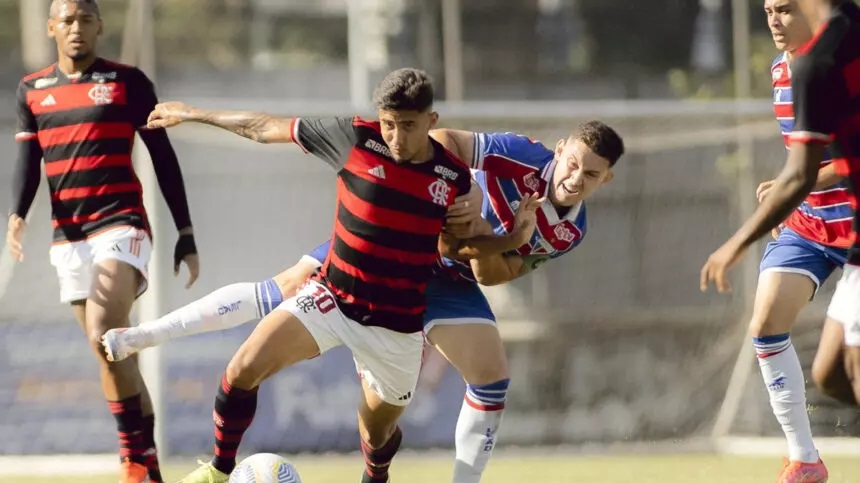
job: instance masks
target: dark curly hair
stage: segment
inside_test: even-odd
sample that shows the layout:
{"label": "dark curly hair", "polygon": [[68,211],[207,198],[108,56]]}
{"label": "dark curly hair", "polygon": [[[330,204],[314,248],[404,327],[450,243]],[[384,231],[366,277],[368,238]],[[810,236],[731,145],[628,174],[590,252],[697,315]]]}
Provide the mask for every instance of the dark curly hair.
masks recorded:
{"label": "dark curly hair", "polygon": [[412,68],[402,68],[389,73],[374,90],[373,101],[377,109],[397,111],[406,110],[424,112],[432,107],[434,99],[434,90],[432,78],[424,71]]}

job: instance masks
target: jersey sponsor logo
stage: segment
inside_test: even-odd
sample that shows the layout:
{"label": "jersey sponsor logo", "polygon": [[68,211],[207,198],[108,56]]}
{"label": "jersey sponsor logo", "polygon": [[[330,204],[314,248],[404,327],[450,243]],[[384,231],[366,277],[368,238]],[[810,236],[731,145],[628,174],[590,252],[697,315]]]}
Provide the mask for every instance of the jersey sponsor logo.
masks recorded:
{"label": "jersey sponsor logo", "polygon": [[438,179],[428,186],[428,190],[432,198],[434,203],[443,206],[447,206],[449,196],[451,188],[443,179]]}
{"label": "jersey sponsor logo", "polygon": [[106,80],[114,80],[118,77],[116,72],[94,72],[91,76],[92,80],[99,82],[103,82]]}
{"label": "jersey sponsor logo", "polygon": [[535,191],[539,189],[540,185],[540,181],[534,172],[531,172],[523,177],[523,181],[526,187],[531,190]]}
{"label": "jersey sponsor logo", "polygon": [[569,228],[562,224],[560,224],[555,226],[553,232],[556,237],[557,238],[566,242],[570,242],[573,241],[575,237],[573,232]]}
{"label": "jersey sponsor logo", "polygon": [[40,89],[46,87],[52,86],[58,82],[58,77],[50,77],[48,78],[43,78],[37,79],[34,85],[34,89]]}
{"label": "jersey sponsor logo", "polygon": [[88,93],[88,95],[93,101],[95,105],[104,105],[113,103],[113,85],[97,84],[92,87]]}
{"label": "jersey sponsor logo", "polygon": [[54,106],[57,104],[56,100],[52,94],[50,94],[39,104],[42,106],[46,107],[50,106]]}
{"label": "jersey sponsor logo", "polygon": [[372,151],[387,157],[391,157],[391,153],[387,146],[379,143],[372,139],[368,139],[365,144],[365,147]]}
{"label": "jersey sponsor logo", "polygon": [[457,179],[459,174],[453,170],[445,166],[441,165],[436,165],[434,169],[434,173],[441,175],[445,179],[453,181]]}

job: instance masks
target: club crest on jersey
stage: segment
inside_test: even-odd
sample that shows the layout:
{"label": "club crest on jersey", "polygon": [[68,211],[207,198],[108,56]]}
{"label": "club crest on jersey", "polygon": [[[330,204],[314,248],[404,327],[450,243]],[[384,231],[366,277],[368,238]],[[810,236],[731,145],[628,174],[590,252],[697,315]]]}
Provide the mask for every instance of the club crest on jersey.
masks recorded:
{"label": "club crest on jersey", "polygon": [[574,233],[566,226],[561,224],[555,226],[553,232],[557,239],[559,239],[569,243],[573,241],[575,237]]}
{"label": "club crest on jersey", "polygon": [[88,93],[88,95],[96,105],[104,105],[113,103],[113,94],[114,86],[106,84],[97,84],[92,87]]}
{"label": "club crest on jersey", "polygon": [[451,187],[442,179],[438,179],[429,185],[428,190],[432,198],[434,203],[443,206],[447,206]]}
{"label": "club crest on jersey", "polygon": [[779,80],[782,76],[784,72],[784,70],[780,67],[778,67],[772,70],[772,77],[774,81]]}
{"label": "club crest on jersey", "polygon": [[540,181],[534,172],[531,172],[523,177],[523,182],[526,187],[531,190],[536,191],[540,188]]}

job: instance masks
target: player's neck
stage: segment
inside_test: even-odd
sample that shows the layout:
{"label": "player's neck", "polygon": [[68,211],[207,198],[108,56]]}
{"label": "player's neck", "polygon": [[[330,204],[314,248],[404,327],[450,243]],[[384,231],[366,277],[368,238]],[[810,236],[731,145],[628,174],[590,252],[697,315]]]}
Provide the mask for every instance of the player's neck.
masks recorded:
{"label": "player's neck", "polygon": [[79,75],[85,71],[96,62],[97,56],[95,55],[91,55],[84,59],[78,60],[74,60],[65,56],[60,56],[57,64],[60,71],[67,76],[74,76]]}
{"label": "player's neck", "polygon": [[432,142],[428,143],[427,147],[424,153],[408,161],[409,163],[414,164],[418,164],[423,163],[429,161],[434,158],[435,153],[434,148]]}

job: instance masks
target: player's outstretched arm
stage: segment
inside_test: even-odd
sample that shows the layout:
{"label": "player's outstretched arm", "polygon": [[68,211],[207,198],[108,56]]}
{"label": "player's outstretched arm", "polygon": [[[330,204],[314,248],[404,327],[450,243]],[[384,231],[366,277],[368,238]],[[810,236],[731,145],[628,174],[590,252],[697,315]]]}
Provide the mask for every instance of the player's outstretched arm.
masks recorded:
{"label": "player's outstretched arm", "polygon": [[221,128],[260,143],[287,143],[294,142],[291,131],[294,119],[290,118],[273,116],[265,113],[245,111],[211,110],[192,107],[180,102],[167,102],[156,105],[147,120],[146,129],[152,129],[165,128],[175,126],[183,122],[194,122],[207,124]]}
{"label": "player's outstretched arm", "polygon": [[504,254],[472,259],[470,263],[477,282],[485,286],[500,285],[521,277],[536,269],[537,267],[551,258],[549,255],[524,255],[526,256]]}

